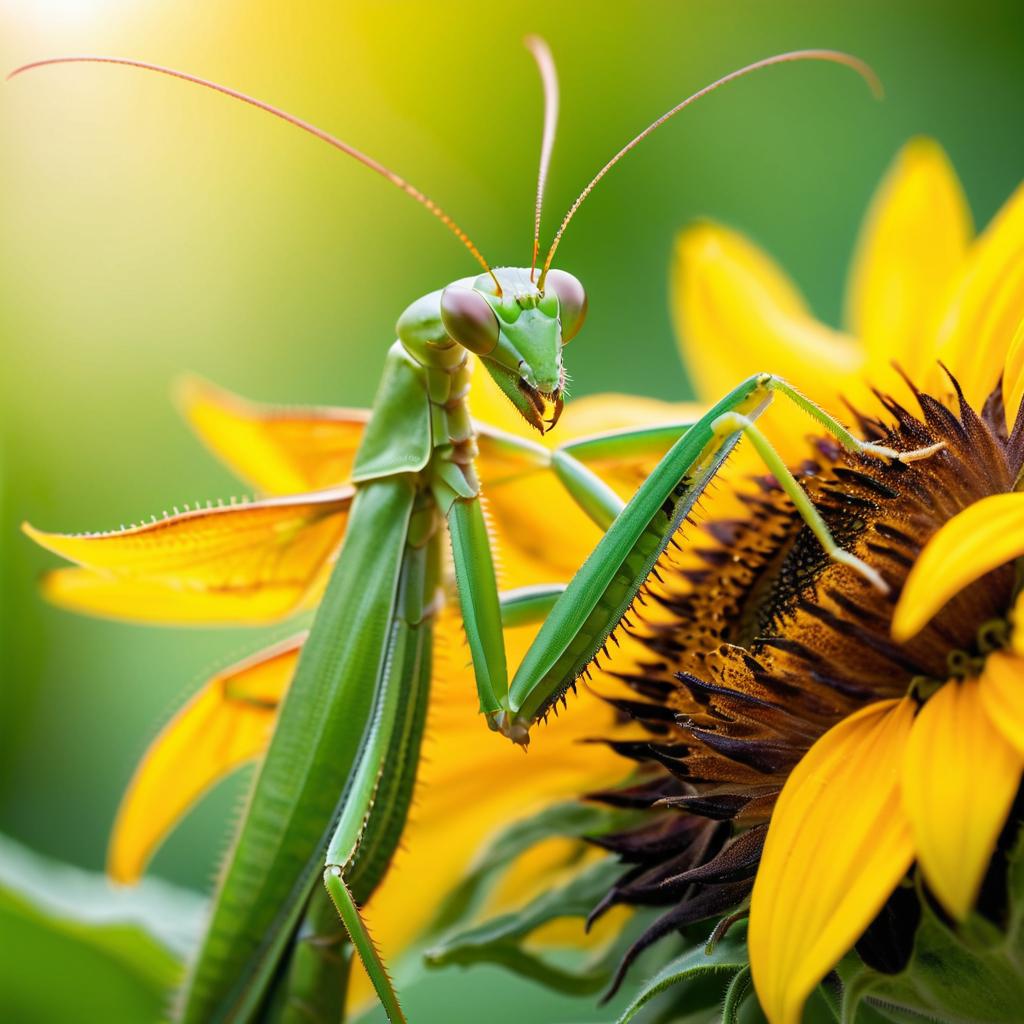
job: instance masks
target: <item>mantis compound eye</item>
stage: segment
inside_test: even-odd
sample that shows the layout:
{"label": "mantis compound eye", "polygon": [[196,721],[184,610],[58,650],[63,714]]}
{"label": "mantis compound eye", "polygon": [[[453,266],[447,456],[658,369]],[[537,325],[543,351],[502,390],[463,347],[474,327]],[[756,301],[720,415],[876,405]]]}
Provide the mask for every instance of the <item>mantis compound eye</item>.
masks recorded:
{"label": "mantis compound eye", "polygon": [[560,319],[563,345],[567,343],[578,333],[586,317],[588,302],[584,288],[577,278],[564,271],[553,269],[547,273],[545,291],[551,290],[559,299]]}
{"label": "mantis compound eye", "polygon": [[442,322],[450,337],[474,354],[485,355],[494,350],[499,338],[499,325],[496,315],[487,300],[475,289],[456,286],[450,286],[442,292],[440,305]]}

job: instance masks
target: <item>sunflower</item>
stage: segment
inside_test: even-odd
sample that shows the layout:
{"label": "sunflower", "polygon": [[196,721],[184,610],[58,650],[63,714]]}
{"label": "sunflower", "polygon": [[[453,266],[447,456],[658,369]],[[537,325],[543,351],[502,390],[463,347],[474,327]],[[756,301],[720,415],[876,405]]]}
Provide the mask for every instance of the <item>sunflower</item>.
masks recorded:
{"label": "sunflower", "polygon": [[[979,919],[1007,928],[1006,861],[1022,818],[1018,795],[1024,763],[1024,613],[1019,596],[1024,540],[1024,415],[1024,189],[1019,189],[976,240],[960,187],[942,150],[930,140],[915,140],[901,152],[873,202],[861,234],[848,291],[847,334],[822,325],[769,257],[741,235],[709,222],[690,227],[677,241],[673,304],[683,355],[701,396],[712,400],[745,375],[764,370],[780,374],[828,409],[846,402],[864,436],[902,450],[943,443],[931,458],[908,465],[850,455],[828,440],[807,437],[807,424],[783,410],[773,435],[840,544],[878,568],[891,589],[888,598],[827,557],[774,479],[759,476],[713,495],[700,528],[689,526],[640,627],[632,657],[613,657],[611,672],[635,691],[635,699],[614,704],[647,730],[643,740],[610,738],[607,745],[639,764],[627,785],[593,793],[598,800],[647,812],[642,826],[599,840],[629,865],[591,917],[617,904],[668,906],[629,949],[619,974],[653,941],[701,920],[749,908],[747,943],[754,988],[770,1024],[796,1024],[812,991],[854,946],[868,965],[895,971],[907,963],[917,919],[905,899],[911,881],[955,932]],[[1004,1005],[999,1019],[1014,1019],[1019,1007]]]}
{"label": "sunflower", "polygon": [[[301,619],[318,604],[343,539],[354,488],[347,482],[369,412],[361,409],[276,407],[250,402],[198,379],[189,379],[178,392],[183,413],[203,441],[261,497],[179,510],[154,521],[105,533],[57,534],[24,527],[31,538],[75,565],[53,569],[43,578],[42,591],[51,601],[70,610],[133,622],[190,627],[209,625],[262,626]],[[613,728],[613,712],[598,700],[587,700],[574,720],[539,733],[526,759],[513,745],[496,740],[480,719],[456,601],[440,614],[425,747],[411,813],[394,866],[365,909],[386,958],[396,957],[428,923],[484,839],[499,825],[580,790],[596,776],[611,784],[619,770],[613,754],[598,758],[578,743],[579,737]],[[306,635],[295,625],[290,636],[213,675],[164,727],[144,753],[122,801],[109,843],[108,872],[117,883],[134,884],[166,836],[203,795],[231,772],[260,758],[267,747]],[[522,423],[485,372],[474,376],[473,413],[482,424],[480,469],[505,587],[569,579],[600,537],[597,529],[561,488],[543,460],[524,461],[520,449],[502,443],[507,433],[522,433]],[[677,421],[691,410],[686,407],[614,394],[568,403],[558,441],[627,426]],[[651,469],[653,459],[603,460],[593,466],[626,497]],[[536,629],[517,627],[506,630],[507,654],[514,664],[521,658]],[[371,990],[361,974],[349,991],[356,1004]]]}

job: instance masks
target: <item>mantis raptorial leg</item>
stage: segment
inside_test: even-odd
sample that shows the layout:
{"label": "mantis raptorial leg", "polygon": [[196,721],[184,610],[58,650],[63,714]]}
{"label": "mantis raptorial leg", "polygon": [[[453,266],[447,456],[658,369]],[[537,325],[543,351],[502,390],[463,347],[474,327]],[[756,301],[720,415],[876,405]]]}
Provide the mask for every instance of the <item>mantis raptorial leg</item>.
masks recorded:
{"label": "mantis raptorial leg", "polygon": [[[520,741],[531,724],[584,672],[626,613],[673,536],[740,437],[746,435],[832,559],[860,573],[879,591],[888,587],[875,570],[838,545],[807,495],[754,422],[778,393],[804,410],[848,449],[876,458],[911,461],[933,455],[941,445],[904,453],[858,440],[836,419],[773,374],[760,374],[746,380],[692,424],[682,434],[621,512],[551,610],[510,685],[507,731]],[[632,439],[638,446],[649,443],[649,433],[624,431],[619,437],[601,439],[602,444],[614,443],[619,453],[627,453]]]}

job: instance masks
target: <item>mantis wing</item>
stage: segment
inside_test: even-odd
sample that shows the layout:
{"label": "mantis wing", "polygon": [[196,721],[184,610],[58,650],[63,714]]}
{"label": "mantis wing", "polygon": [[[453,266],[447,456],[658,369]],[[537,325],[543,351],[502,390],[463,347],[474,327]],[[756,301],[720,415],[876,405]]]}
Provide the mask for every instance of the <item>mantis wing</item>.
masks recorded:
{"label": "mantis wing", "polygon": [[321,860],[371,716],[391,632],[414,493],[409,477],[383,479],[360,489],[353,503],[349,533],[287,696],[245,818],[216,895],[212,919],[186,990],[181,1018],[185,1024],[211,1024],[216,1021],[246,1019],[256,1012],[301,918],[308,897],[320,874]]}

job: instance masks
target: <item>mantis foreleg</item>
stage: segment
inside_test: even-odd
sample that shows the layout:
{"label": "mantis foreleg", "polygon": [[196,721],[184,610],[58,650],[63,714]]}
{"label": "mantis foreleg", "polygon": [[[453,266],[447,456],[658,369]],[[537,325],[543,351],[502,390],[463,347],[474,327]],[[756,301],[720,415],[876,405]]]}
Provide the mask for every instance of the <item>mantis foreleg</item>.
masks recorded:
{"label": "mantis foreleg", "polygon": [[502,624],[503,628],[512,628],[542,622],[547,616],[566,587],[565,583],[553,583],[524,586],[501,592],[499,596]]}
{"label": "mantis foreleg", "polygon": [[567,453],[584,463],[607,458],[632,458],[651,456],[659,459],[694,425],[694,420],[689,419],[643,427],[617,429],[572,440],[563,445],[559,450]]}
{"label": "mantis foreleg", "polygon": [[556,449],[552,454],[552,469],[563,486],[582,509],[601,530],[607,529],[624,507],[624,503],[606,483],[572,454],[564,449]]}
{"label": "mantis foreleg", "polygon": [[457,584],[465,631],[472,658],[481,712],[491,721],[502,712],[507,703],[508,677],[497,584],[489,535],[478,498],[457,498],[447,514]]}
{"label": "mantis foreleg", "polygon": [[[754,422],[775,395],[780,393],[803,409],[849,449],[870,456],[910,461],[933,454],[935,446],[906,454],[858,440],[840,423],[779,378],[764,373],[744,381],[683,433],[622,511],[560,597],[525,656],[510,686],[507,735],[521,742],[530,724],[547,709],[589,665],[628,611],[673,536],[740,437],[746,434],[832,558],[862,573],[873,585],[885,585],[876,572],[837,544],[812,503]],[[627,451],[631,442],[627,432],[589,442]],[[637,433],[638,444],[651,443],[646,431]],[[577,444],[577,455],[585,450],[586,441]]]}

